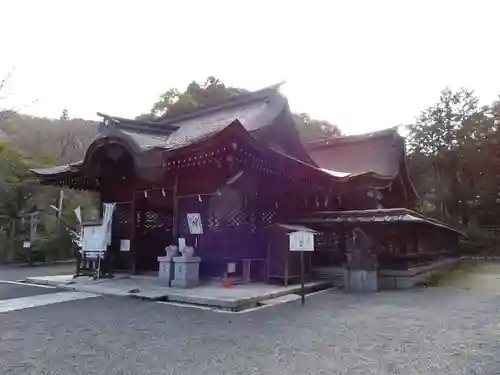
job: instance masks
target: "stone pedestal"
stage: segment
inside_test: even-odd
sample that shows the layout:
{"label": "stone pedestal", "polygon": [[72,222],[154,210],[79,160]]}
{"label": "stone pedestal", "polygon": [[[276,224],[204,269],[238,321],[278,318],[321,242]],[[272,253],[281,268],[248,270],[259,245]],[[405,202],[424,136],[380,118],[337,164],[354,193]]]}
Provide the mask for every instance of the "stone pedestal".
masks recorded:
{"label": "stone pedestal", "polygon": [[379,292],[378,281],[378,274],[376,270],[367,270],[349,269],[345,269],[345,279],[344,284],[347,291],[360,293],[375,292]]}
{"label": "stone pedestal", "polygon": [[174,265],[174,278],[171,284],[172,287],[183,288],[191,288],[199,285],[199,264],[202,258],[196,257],[173,257]]}
{"label": "stone pedestal", "polygon": [[172,257],[166,256],[162,256],[164,257],[159,257],[157,258],[159,263],[158,280],[159,278],[161,284],[169,286],[171,286],[171,281],[173,280],[174,276],[174,263],[171,258]]}

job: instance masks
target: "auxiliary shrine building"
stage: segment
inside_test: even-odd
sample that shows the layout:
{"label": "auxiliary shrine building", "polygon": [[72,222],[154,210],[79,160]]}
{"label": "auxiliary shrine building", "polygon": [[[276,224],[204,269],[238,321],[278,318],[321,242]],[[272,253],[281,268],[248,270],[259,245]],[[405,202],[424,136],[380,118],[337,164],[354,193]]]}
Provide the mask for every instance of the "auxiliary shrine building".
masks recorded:
{"label": "auxiliary shrine building", "polygon": [[[295,228],[307,227],[320,233],[315,238],[315,251],[307,255],[306,272],[320,274],[343,266],[352,243],[352,228],[361,228],[371,240],[371,248],[380,269],[403,270],[427,266],[457,254],[459,231],[411,211],[419,200],[411,182],[407,167],[404,141],[395,128],[364,135],[335,137],[304,144],[299,138],[287,100],[274,86],[263,90],[241,95],[222,104],[201,109],[181,116],[150,122],[132,120],[100,114],[102,118],[98,133],[87,150],[83,160],[69,165],[33,170],[41,183],[99,192],[102,202],[116,202],[112,225],[112,240],[107,252],[114,270],[139,273],[158,269],[158,257],[165,254],[165,247],[183,238],[195,249],[195,255],[201,258],[200,278],[224,277],[230,263],[235,266],[234,275],[245,273],[250,280],[287,281],[297,277],[297,255],[288,251],[286,234]],[[201,219],[197,233],[190,230],[189,217]],[[130,240],[130,251],[119,251],[122,239]]]}

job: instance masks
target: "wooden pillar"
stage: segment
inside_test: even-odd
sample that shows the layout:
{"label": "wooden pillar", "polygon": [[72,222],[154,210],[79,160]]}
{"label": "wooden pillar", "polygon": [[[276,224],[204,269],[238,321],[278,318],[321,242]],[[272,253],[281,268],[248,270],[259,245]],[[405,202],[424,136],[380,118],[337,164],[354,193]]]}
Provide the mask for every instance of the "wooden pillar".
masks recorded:
{"label": "wooden pillar", "polygon": [[343,256],[344,262],[347,261],[347,257],[346,234],[346,230],[345,226],[341,224],[339,230],[340,235],[339,238],[339,247],[341,252]]}
{"label": "wooden pillar", "polygon": [[179,184],[179,176],[177,171],[175,178],[175,179],[172,196],[173,196],[173,213],[172,226],[173,224],[172,233],[172,241],[177,244],[179,233],[179,200],[178,196]]}
{"label": "wooden pillar", "polygon": [[414,253],[418,252],[419,244],[419,238],[420,236],[419,231],[412,231],[413,237],[412,235],[413,247],[413,251]]}
{"label": "wooden pillar", "polygon": [[401,167],[400,170],[398,173],[400,182],[403,190],[403,194],[405,202],[405,207],[408,207],[409,202],[408,201],[408,195],[406,185],[403,180],[403,178],[401,174]]}
{"label": "wooden pillar", "polygon": [[131,225],[130,232],[131,230],[130,241],[130,248],[131,266],[131,270],[132,274],[137,274],[137,247],[135,239],[136,233],[136,192],[134,188],[132,191],[131,209],[130,207],[131,215]]}
{"label": "wooden pillar", "polygon": [[312,279],[312,258],[313,252],[312,252],[308,254],[308,268],[309,266],[308,272],[308,276],[309,280]]}
{"label": "wooden pillar", "polygon": [[403,229],[400,241],[400,253],[402,254],[406,254],[407,252],[408,244],[410,239],[409,232],[408,224],[403,222],[402,225],[403,225]]}
{"label": "wooden pillar", "polygon": [[285,247],[286,254],[285,252],[284,275],[285,286],[288,286],[289,268],[289,253]]}
{"label": "wooden pillar", "polygon": [[102,218],[103,216],[104,211],[103,204],[105,201],[105,197],[103,197],[104,193],[102,189],[99,195],[99,218]]}

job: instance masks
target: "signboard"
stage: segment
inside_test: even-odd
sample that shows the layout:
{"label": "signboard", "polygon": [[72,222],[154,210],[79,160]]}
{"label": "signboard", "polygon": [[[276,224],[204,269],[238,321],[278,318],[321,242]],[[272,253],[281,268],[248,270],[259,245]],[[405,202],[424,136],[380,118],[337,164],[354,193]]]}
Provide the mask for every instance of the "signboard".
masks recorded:
{"label": "signboard", "polygon": [[299,252],[308,251],[314,251],[314,232],[304,231],[295,231],[297,232],[292,232],[288,234],[289,238],[289,250],[292,251],[301,251]]}
{"label": "signboard", "polygon": [[190,234],[196,235],[200,235],[203,234],[203,228],[200,213],[187,213],[187,218]]}
{"label": "signboard", "polygon": [[94,250],[105,251],[107,246],[105,242],[105,235],[102,230],[100,226],[83,226],[83,233],[82,250],[85,251],[90,250]]}
{"label": "signboard", "polygon": [[236,263],[232,262],[231,262],[227,264],[227,273],[230,274],[235,273],[236,271]]}
{"label": "signboard", "polygon": [[300,271],[301,293],[301,303],[303,307],[305,304],[305,296],[304,273],[304,252],[310,252],[314,251],[314,238],[315,232],[304,228],[306,230],[296,230],[292,232],[288,233],[289,239],[289,250],[292,252],[299,252],[300,256]]}
{"label": "signboard", "polygon": [[126,239],[121,239],[120,242],[120,251],[125,252],[131,251],[130,250],[130,240]]}
{"label": "signboard", "polygon": [[31,245],[30,241],[24,241],[23,244],[23,248],[30,248],[31,246]]}

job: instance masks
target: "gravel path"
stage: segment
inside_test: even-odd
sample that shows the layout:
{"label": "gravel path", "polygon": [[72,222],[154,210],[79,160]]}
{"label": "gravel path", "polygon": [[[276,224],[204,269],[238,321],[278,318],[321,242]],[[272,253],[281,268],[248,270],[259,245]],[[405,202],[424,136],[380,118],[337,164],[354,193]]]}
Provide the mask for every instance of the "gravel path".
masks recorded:
{"label": "gravel path", "polygon": [[47,276],[67,274],[75,274],[75,265],[72,263],[61,263],[63,264],[47,265],[30,267],[26,266],[14,265],[10,266],[0,265],[0,280],[11,280],[9,281],[23,280],[27,277],[38,276]]}
{"label": "gravel path", "polygon": [[243,314],[225,314],[126,298],[101,297],[0,314],[0,374],[107,374],[394,374],[476,374],[487,375],[500,373],[500,338],[498,333],[500,296],[490,293],[482,293],[441,287],[405,292],[385,292],[373,295],[355,296],[336,291],[329,291],[308,298],[304,309],[298,301]]}
{"label": "gravel path", "polygon": [[41,288],[42,287],[23,285],[6,283],[0,280],[0,303],[4,300],[8,299],[25,297],[37,295],[48,294],[60,292],[61,291],[57,289]]}

